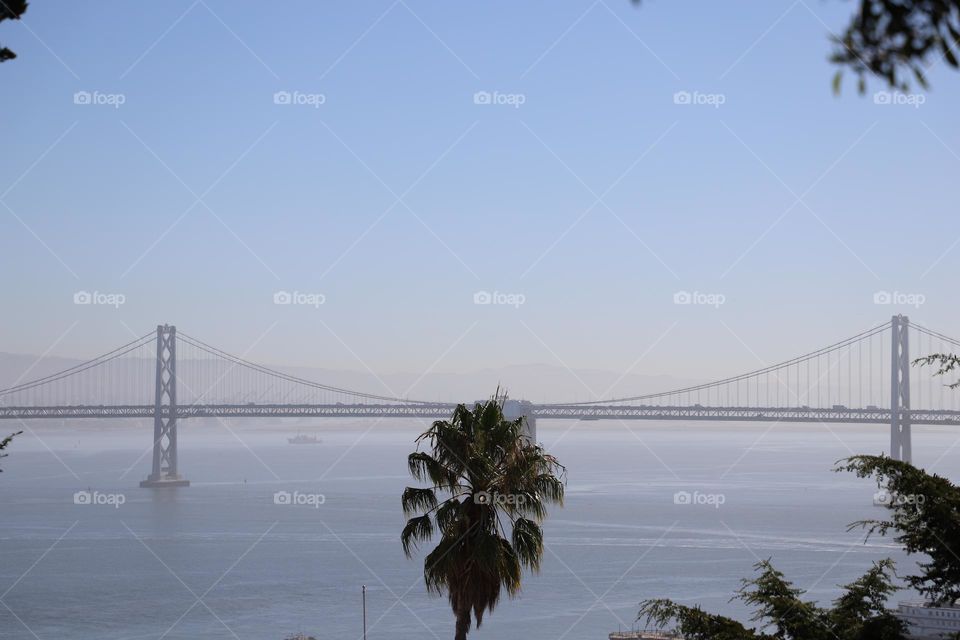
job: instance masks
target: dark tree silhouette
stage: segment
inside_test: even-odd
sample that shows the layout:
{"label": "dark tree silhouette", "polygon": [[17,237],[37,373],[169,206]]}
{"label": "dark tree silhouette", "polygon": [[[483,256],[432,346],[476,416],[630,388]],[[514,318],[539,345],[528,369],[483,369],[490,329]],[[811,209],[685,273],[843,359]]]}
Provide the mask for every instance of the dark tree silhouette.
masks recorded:
{"label": "dark tree silhouette", "polygon": [[[27,10],[28,3],[24,0],[0,0],[0,22],[7,20],[18,20],[23,13]],[[0,62],[2,62],[16,58],[16,54],[8,48],[0,46]]]}
{"label": "dark tree silhouette", "polygon": [[[541,525],[548,504],[562,504],[564,493],[564,468],[550,455],[524,435],[524,418],[509,420],[503,416],[503,396],[497,395],[484,403],[476,403],[472,410],[459,404],[450,420],[438,420],[418,438],[418,450],[408,456],[408,469],[418,481],[429,483],[429,488],[407,487],[401,496],[404,513],[410,517],[401,534],[402,547],[409,558],[414,546],[430,539],[437,530],[441,536],[438,545],[424,559],[424,578],[429,592],[446,593],[456,619],[456,640],[465,640],[474,618],[479,628],[485,612],[493,611],[504,588],[511,597],[520,591],[522,568],[538,571],[544,549]],[[419,444],[427,444],[429,451],[419,451]]]}
{"label": "dark tree silhouette", "polygon": [[[941,58],[954,69],[958,68],[960,41],[960,0],[859,0],[857,9],[842,35],[830,35],[834,48],[829,60],[840,67],[834,78],[834,90],[839,92],[844,68],[857,75],[860,93],[864,93],[867,76],[882,78],[890,87],[906,90],[912,80],[926,89],[926,70]],[[641,4],[641,0],[633,0],[634,4]]]}
{"label": "dark tree silhouette", "polygon": [[904,547],[908,554],[923,554],[928,559],[918,563],[922,571],[920,575],[906,577],[907,583],[938,605],[954,605],[960,598],[960,532],[960,488],[944,478],[917,468],[910,464],[883,456],[856,456],[840,462],[837,470],[854,472],[860,477],[875,477],[879,487],[887,490],[891,499],[884,504],[891,513],[891,520],[872,520],[853,523],[850,528],[863,527],[871,534],[885,535],[890,530],[895,532],[895,540]]}
{"label": "dark tree silhouette", "polygon": [[[19,435],[23,432],[21,430],[20,432],[16,432],[8,436],[2,440],[0,440],[0,452],[2,452],[8,446],[15,436]],[[8,454],[4,453],[0,453],[0,459],[1,458],[7,457]],[[2,472],[1,468],[0,472]]]}
{"label": "dark tree silhouette", "polygon": [[[833,602],[832,608],[825,609],[802,599],[804,592],[796,588],[767,560],[756,563],[757,577],[743,580],[741,588],[734,597],[755,608],[752,622],[762,623],[761,630],[746,627],[737,621],[665,599],[649,600],[642,603],[638,618],[660,629],[674,622],[684,638],[691,640],[823,640],[828,638],[839,640],[900,640],[904,637],[904,625],[885,607],[888,597],[897,589],[893,584],[893,562],[888,559],[877,563],[865,574],[852,583],[843,586],[844,593]],[[769,627],[773,633],[764,632]]]}

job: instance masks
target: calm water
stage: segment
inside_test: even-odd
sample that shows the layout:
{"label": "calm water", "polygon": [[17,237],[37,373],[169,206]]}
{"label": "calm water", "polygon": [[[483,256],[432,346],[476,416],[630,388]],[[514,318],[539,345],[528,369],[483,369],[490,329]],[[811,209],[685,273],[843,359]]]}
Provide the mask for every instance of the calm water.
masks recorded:
{"label": "calm water", "polygon": [[[367,584],[369,639],[452,638],[452,619],[445,600],[424,594],[421,557],[408,561],[401,552],[399,494],[408,481],[404,459],[422,425],[412,420],[391,425],[359,420],[323,423],[317,430],[323,444],[293,447],[285,442],[298,426],[189,425],[181,431],[181,466],[193,487],[159,492],[136,488],[148,469],[150,431],[128,425],[101,430],[67,427],[24,434],[15,442],[0,478],[0,604],[0,638],[78,639],[199,638],[281,639],[299,630],[324,639],[360,639],[360,588]],[[834,461],[853,452],[878,453],[886,447],[886,431],[876,427],[703,424],[615,423],[540,423],[539,439],[569,467],[568,502],[552,512],[546,526],[547,549],[541,574],[528,577],[521,598],[504,601],[471,638],[605,639],[607,632],[632,624],[640,599],[663,596],[743,617],[744,610],[727,600],[758,558],[769,558],[814,599],[825,601],[877,559],[893,555],[905,570],[910,564],[885,540],[863,544],[862,532],[845,532],[847,522],[883,513],[872,505],[873,484],[830,471]],[[928,428],[914,432],[915,461],[953,479],[960,477],[958,431]],[[122,506],[74,504],[74,492],[89,489],[106,496],[122,494]],[[318,506],[274,504],[275,491],[325,496]],[[674,505],[675,492],[722,495],[723,505]]]}

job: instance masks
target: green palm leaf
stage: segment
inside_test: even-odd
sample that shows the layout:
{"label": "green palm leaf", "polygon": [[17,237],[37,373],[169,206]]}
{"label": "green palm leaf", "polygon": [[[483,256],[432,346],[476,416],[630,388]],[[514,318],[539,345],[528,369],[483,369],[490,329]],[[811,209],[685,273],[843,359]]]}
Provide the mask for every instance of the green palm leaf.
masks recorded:
{"label": "green palm leaf", "polygon": [[450,419],[435,421],[417,440],[417,450],[408,456],[408,467],[412,476],[430,487],[406,487],[401,498],[404,514],[409,518],[401,534],[401,543],[408,558],[419,544],[428,540],[438,531],[441,539],[424,559],[424,582],[429,593],[446,594],[456,618],[456,640],[464,640],[474,621],[479,628],[484,616],[495,608],[504,589],[512,597],[521,590],[523,569],[539,571],[544,548],[541,524],[547,514],[547,505],[564,503],[565,470],[557,460],[524,436],[524,419],[506,420],[503,414],[504,396],[498,393],[488,401],[472,406],[458,405]]}

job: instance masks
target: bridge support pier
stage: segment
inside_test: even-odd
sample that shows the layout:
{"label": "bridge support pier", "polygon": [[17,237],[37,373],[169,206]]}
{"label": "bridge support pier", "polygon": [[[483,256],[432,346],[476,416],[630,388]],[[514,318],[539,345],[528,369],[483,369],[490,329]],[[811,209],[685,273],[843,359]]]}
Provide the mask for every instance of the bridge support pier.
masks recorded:
{"label": "bridge support pier", "polygon": [[891,323],[891,410],[890,458],[912,463],[912,445],[910,415],[910,362],[908,336],[909,332],[909,319],[905,316],[892,316]]}
{"label": "bridge support pier", "polygon": [[182,478],[178,472],[177,445],[176,340],[176,327],[168,325],[158,325],[157,330],[153,457],[151,473],[148,478],[140,483],[140,487],[155,488],[189,486],[189,481]]}
{"label": "bridge support pier", "polygon": [[504,403],[503,410],[504,417],[509,420],[515,420],[519,418],[524,418],[524,428],[523,433],[530,441],[535,444],[537,440],[536,427],[536,418],[533,414],[533,404],[527,401],[511,400],[507,399]]}

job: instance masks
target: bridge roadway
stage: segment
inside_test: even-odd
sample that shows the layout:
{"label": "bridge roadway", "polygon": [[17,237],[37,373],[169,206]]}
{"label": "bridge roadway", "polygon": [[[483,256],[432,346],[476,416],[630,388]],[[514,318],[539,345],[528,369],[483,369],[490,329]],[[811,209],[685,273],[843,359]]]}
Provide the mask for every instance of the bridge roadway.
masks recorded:
{"label": "bridge roadway", "polygon": [[[882,408],[872,408],[750,407],[672,406],[638,405],[542,405],[532,404],[529,412],[536,419],[620,420],[760,421],[767,422],[891,424],[891,410]],[[177,419],[208,417],[239,418],[316,417],[391,417],[441,419],[449,417],[456,405],[444,403],[410,404],[203,404],[178,406],[176,412]],[[152,418],[155,414],[155,405],[123,405],[111,406],[76,405],[49,407],[0,407],[0,419]],[[944,425],[960,425],[960,410],[905,410],[911,424]]]}

